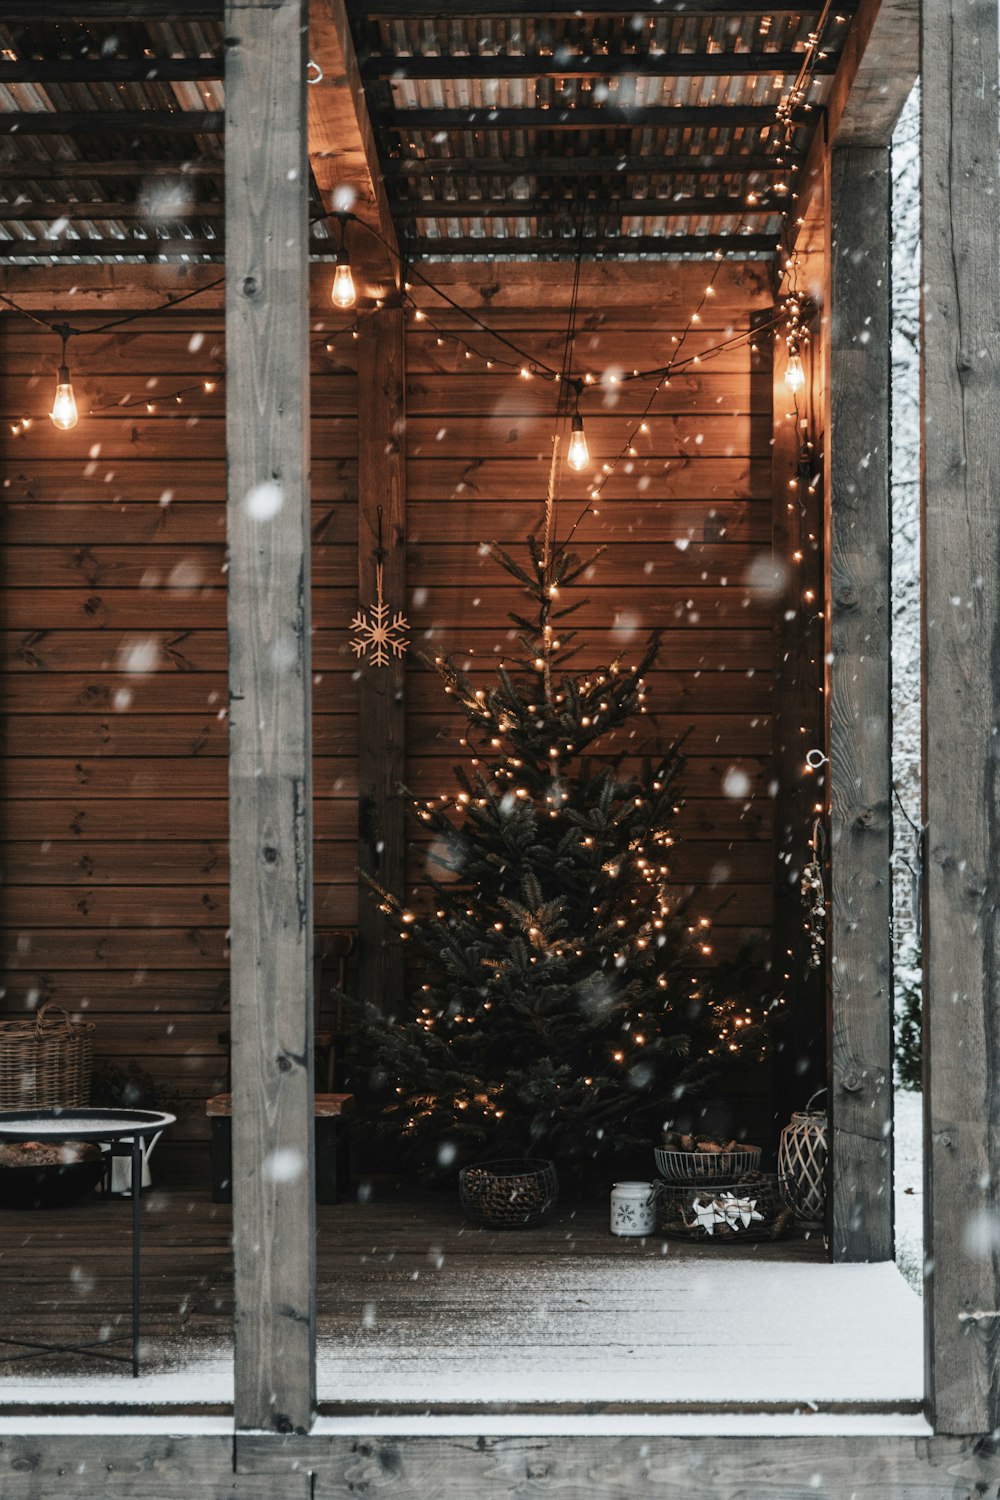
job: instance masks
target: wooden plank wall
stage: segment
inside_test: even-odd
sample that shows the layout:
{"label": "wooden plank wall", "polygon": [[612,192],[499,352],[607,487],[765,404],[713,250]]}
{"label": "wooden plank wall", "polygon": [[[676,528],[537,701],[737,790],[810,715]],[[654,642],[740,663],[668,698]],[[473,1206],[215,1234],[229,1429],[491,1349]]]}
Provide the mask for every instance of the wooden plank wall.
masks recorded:
{"label": "wooden plank wall", "polygon": [[[228,929],[225,522],[224,341],[221,317],[191,311],[73,341],[71,355],[81,421],[72,432],[57,432],[46,418],[58,341],[14,316],[2,322],[3,502],[0,512],[4,587],[0,594],[3,884],[0,888],[5,1014],[17,1014],[47,998],[97,1020],[96,1053],[140,1065],[181,1090],[184,1117],[174,1139],[206,1135],[200,1099],[225,1085],[226,1052],[217,1039],[228,1023]],[[354,690],[346,628],[356,601],[356,400],[354,375],[313,336],[313,458],[316,925],[331,927],[354,921],[356,714],[342,711]],[[27,413],[33,425],[15,439],[10,427]],[[110,320],[77,316],[81,328]],[[125,400],[139,406],[91,412]]]}
{"label": "wooden plank wall", "polygon": [[[81,411],[127,399],[142,405],[83,416],[76,431],[58,434],[47,420],[59,341],[12,315],[0,324],[3,497],[2,826],[4,880],[0,893],[6,1014],[49,997],[98,1020],[97,1049],[177,1081],[188,1103],[179,1139],[205,1135],[198,1099],[223,1086],[226,1059],[216,1037],[228,1023],[223,396],[200,388],[223,371],[221,318],[190,311],[76,341],[70,348]],[[727,955],[770,930],[772,900],[771,682],[775,601],[771,594],[771,384],[768,343],[754,356],[745,345],[676,378],[659,398],[629,474],[621,467],[576,536],[580,547],[607,542],[577,622],[587,637],[586,663],[638,646],[652,627],[665,631],[661,667],[650,676],[651,727],[661,739],[692,727],[677,880],[706,886],[700,910],[716,914],[715,951]],[[413,646],[487,666],[509,643],[506,613],[518,596],[480,547],[492,538],[515,546],[539,520],[548,470],[554,387],[472,359],[446,335],[460,329],[473,349],[498,352],[426,293],[427,321],[409,324],[406,450],[408,611]],[[342,710],[357,670],[347,631],[357,600],[355,344],[347,331],[327,344],[313,323],[313,512],[316,930],[357,924],[357,713]],[[603,267],[584,279],[577,361],[601,374],[665,362],[706,279],[701,266],[618,280]],[[561,362],[569,278],[554,266],[552,284],[533,296],[515,274],[501,290],[455,272],[450,292],[549,364]],[[421,795],[449,791],[462,728],[436,678],[410,655],[407,672],[407,782]],[[764,271],[726,267],[685,349],[697,353],[758,316],[771,300]],[[598,464],[617,453],[650,387],[603,384],[584,396],[587,436]],[[559,503],[560,532],[577,517],[585,491],[575,477]],[[33,426],[14,438],[9,427],[27,413]],[[423,867],[419,848],[410,858],[411,881]],[[193,384],[181,406],[167,398]]]}
{"label": "wooden plank wall", "polygon": [[[581,555],[608,544],[579,596],[590,600],[572,622],[581,632],[580,666],[597,665],[640,648],[650,630],[663,630],[663,652],[649,682],[656,741],[692,728],[685,782],[688,799],[675,866],[678,879],[706,883],[702,912],[719,915],[714,947],[727,956],[771,924],[770,697],[774,601],[768,594],[772,515],[770,345],[762,338],[757,355],[745,344],[677,376],[656,400],[635,458],[619,467],[573,541]],[[522,551],[525,534],[540,527],[549,469],[556,388],[546,380],[520,378],[513,351],[475,332],[432,293],[413,287],[427,320],[409,325],[407,451],[410,616],[414,645],[433,655],[447,651],[486,680],[499,656],[519,650],[506,611],[522,606],[517,587],[484,551],[490,540]],[[616,458],[652,392],[645,382],[613,384],[609,377],[666,363],[700,299],[712,268],[676,266],[659,271],[633,266],[609,285],[607,266],[584,270],[574,367],[597,377],[580,402],[592,458],[597,466]],[[536,360],[558,369],[562,362],[570,278],[562,267],[508,268],[493,282],[454,270],[448,293]],[[451,767],[468,756],[459,743],[465,720],[442,712],[442,685],[411,656],[407,696],[409,708],[408,785],[427,797],[456,789]],[[726,269],[684,346],[693,355],[743,328],[772,300],[763,269]],[[556,532],[565,537],[586,501],[587,484],[563,466]],[[410,861],[411,880],[423,867],[419,852]],[[646,722],[632,744],[640,749]]]}

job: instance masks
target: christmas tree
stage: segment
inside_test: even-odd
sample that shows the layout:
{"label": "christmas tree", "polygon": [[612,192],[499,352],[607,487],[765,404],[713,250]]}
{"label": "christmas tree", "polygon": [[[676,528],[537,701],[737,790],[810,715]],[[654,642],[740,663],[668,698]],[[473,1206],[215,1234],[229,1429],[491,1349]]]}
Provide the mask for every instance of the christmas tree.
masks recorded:
{"label": "christmas tree", "polygon": [[512,614],[524,656],[500,666],[490,687],[477,686],[446,656],[430,663],[465,716],[470,766],[456,768],[457,794],[444,800],[415,802],[416,815],[431,836],[427,910],[409,908],[382,892],[382,907],[420,954],[405,1015],[384,1015],[369,1004],[361,1023],[384,1099],[380,1123],[424,1165],[446,1165],[478,1155],[548,1155],[562,1162],[590,1161],[654,1139],[665,1120],[684,1113],[691,1093],[737,1054],[760,1056],[762,1044],[756,1008],[721,991],[708,975],[709,924],[694,915],[670,880],[683,759],[679,742],[638,764],[615,747],[615,732],[647,711],[645,677],[660,649],[654,636],[633,664],[617,659],[598,671],[570,671],[579,646],[566,622],[585,601],[565,603],[566,593],[591,565],[560,547],[530,539],[527,568],[499,546],[490,549],[496,561],[524,587],[532,602],[531,614]]}

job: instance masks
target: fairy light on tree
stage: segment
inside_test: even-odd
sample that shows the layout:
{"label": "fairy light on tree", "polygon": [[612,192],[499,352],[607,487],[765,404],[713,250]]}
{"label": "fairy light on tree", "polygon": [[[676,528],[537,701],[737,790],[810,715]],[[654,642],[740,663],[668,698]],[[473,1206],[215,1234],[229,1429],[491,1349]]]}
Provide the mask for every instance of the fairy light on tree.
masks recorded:
{"label": "fairy light on tree", "polygon": [[[381,1126],[402,1150],[432,1168],[443,1145],[450,1163],[483,1149],[499,1155],[534,1152],[584,1164],[649,1141],[726,1062],[763,1053],[759,998],[748,1001],[748,978],[713,978],[707,971],[710,926],[671,884],[684,758],[679,742],[627,761],[619,746],[645,706],[647,678],[660,646],[653,636],[634,660],[617,659],[598,669],[572,671],[569,660],[587,649],[569,622],[582,603],[573,592],[600,554],[581,559],[553,541],[552,474],[558,466],[555,442],[543,538],[530,538],[524,562],[496,544],[489,549],[499,567],[519,584],[529,604],[511,615],[520,647],[515,659],[502,660],[489,684],[476,683],[446,655],[427,661],[465,717],[470,764],[456,768],[457,790],[448,798],[426,796],[413,804],[429,848],[426,896],[406,907],[380,891],[381,909],[395,918],[400,936],[419,951],[419,970],[400,1015],[383,1016],[373,1004],[361,1008],[357,1030],[380,1083]],[[735,1042],[732,1015],[746,1017]]]}

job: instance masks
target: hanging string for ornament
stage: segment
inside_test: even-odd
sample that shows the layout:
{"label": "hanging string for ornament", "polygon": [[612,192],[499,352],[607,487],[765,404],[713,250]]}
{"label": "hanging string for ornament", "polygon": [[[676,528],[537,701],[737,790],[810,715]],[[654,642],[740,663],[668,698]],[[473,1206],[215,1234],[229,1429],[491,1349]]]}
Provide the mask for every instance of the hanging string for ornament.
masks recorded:
{"label": "hanging string for ornament", "polygon": [[407,632],[410,626],[403,612],[394,612],[390,619],[389,607],[385,604],[383,585],[383,566],[385,554],[383,543],[383,509],[380,504],[377,509],[378,541],[375,557],[376,563],[376,601],[367,612],[359,609],[351,623],[351,630],[353,634],[352,647],[357,658],[368,657],[372,666],[383,667],[389,665],[391,656],[402,658],[408,646]]}
{"label": "hanging string for ornament", "polygon": [[822,846],[825,835],[821,819],[816,818],[813,823],[810,845],[812,856],[803,871],[800,887],[801,894],[806,911],[804,925],[809,937],[809,954],[808,965],[810,969],[820,969],[824,960],[826,929],[826,903],[822,859]]}

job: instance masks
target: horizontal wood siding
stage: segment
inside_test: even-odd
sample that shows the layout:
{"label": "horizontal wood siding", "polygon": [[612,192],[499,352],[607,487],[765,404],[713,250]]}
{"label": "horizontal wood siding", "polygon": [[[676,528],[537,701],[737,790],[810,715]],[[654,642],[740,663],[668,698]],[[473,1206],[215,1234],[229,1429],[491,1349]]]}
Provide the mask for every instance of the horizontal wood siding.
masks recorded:
{"label": "horizontal wood siding", "polygon": [[[224,398],[222,318],[190,311],[73,341],[70,353],[82,422],[72,433],[57,433],[47,421],[59,341],[11,316],[1,322],[3,486],[0,683],[3,868],[0,915],[6,1014],[48,997],[97,1020],[97,1055],[137,1060],[157,1077],[175,1082],[186,1099],[178,1138],[203,1138],[202,1098],[223,1087],[227,1059],[217,1036],[228,1024],[228,922]],[[576,536],[580,549],[609,544],[583,590],[581,665],[597,664],[663,630],[663,655],[649,679],[651,715],[628,750],[690,730],[682,843],[673,858],[676,883],[705,887],[699,910],[716,918],[716,954],[768,937],[772,916],[772,601],[766,587],[771,540],[770,379],[766,342],[758,355],[739,347],[679,374],[658,398],[636,456],[617,471]],[[484,673],[513,640],[508,614],[519,594],[481,549],[491,539],[515,547],[542,516],[555,388],[471,358],[446,335],[461,330],[473,347],[492,352],[451,314],[427,305],[434,327],[410,321],[407,342],[407,593],[404,601],[414,649],[447,651]],[[312,454],[316,930],[357,925],[358,722],[349,623],[357,605],[357,394],[354,341],[314,325]],[[582,402],[595,462],[617,454],[651,388],[599,383],[607,374],[664,363],[683,331],[687,307],[669,295],[632,311],[595,280],[582,311],[576,363],[599,377]],[[449,791],[463,723],[412,651],[407,663],[407,781],[419,795]],[[521,308],[508,304],[483,316],[542,362],[560,363],[566,316],[564,307]],[[726,276],[684,353],[706,349],[759,315],[761,294]],[[563,484],[558,527],[564,533],[582,508],[584,484]],[[411,826],[410,884],[421,875],[426,845]],[[33,425],[15,438],[9,429],[27,415]],[[734,770],[747,793],[729,797]]]}
{"label": "horizontal wood siding", "polygon": [[[81,420],[75,431],[58,433],[47,420],[59,341],[11,316],[2,322],[3,481],[0,682],[3,873],[0,913],[5,1013],[13,1015],[47,997],[96,1020],[96,1056],[136,1062],[183,1096],[175,1140],[205,1137],[202,1099],[225,1086],[226,1050],[217,1038],[229,1023],[226,667],[224,334],[220,315],[189,312],[73,340],[70,356]],[[317,855],[316,925],[331,927],[354,921],[352,796],[356,781],[356,718],[345,629],[355,602],[356,378],[320,336],[313,335],[313,532],[316,541],[315,640]],[[82,329],[111,319],[73,317]],[[16,437],[10,430],[26,415],[32,425]]]}
{"label": "horizontal wood siding", "polygon": [[[663,631],[663,653],[649,680],[651,717],[624,728],[612,748],[640,752],[690,728],[682,832],[672,871],[679,885],[704,885],[696,910],[716,917],[715,954],[731,957],[747,940],[766,946],[772,919],[771,679],[773,602],[766,590],[772,526],[770,478],[771,394],[769,347],[765,338],[758,354],[740,345],[686,369],[657,398],[634,454],[618,467],[573,540],[581,556],[606,545],[578,591],[579,666],[592,667],[641,648],[650,630]],[[482,545],[495,540],[524,557],[524,536],[541,528],[557,390],[547,379],[520,378],[511,349],[471,330],[468,323],[417,288],[428,322],[411,323],[407,354],[408,603],[415,646],[429,655],[449,653],[479,681],[488,682],[499,656],[520,651],[507,611],[523,607],[522,596]],[[573,368],[595,376],[580,399],[594,470],[615,461],[640,417],[653,387],[620,379],[632,370],[662,366],[676,350],[702,287],[681,306],[637,297],[633,307],[610,301],[594,278],[584,278]],[[424,797],[455,790],[452,767],[466,760],[461,713],[448,710],[440,683],[413,654],[409,661],[407,785]],[[482,318],[539,366],[561,367],[568,312],[522,289],[523,306],[484,310]],[[699,354],[751,325],[760,301],[724,282],[684,342],[683,355]],[[585,505],[589,484],[563,465],[556,532],[564,537]],[[425,842],[413,838],[407,875],[415,896],[425,867]],[[735,782],[746,785],[746,795],[728,796]]]}

